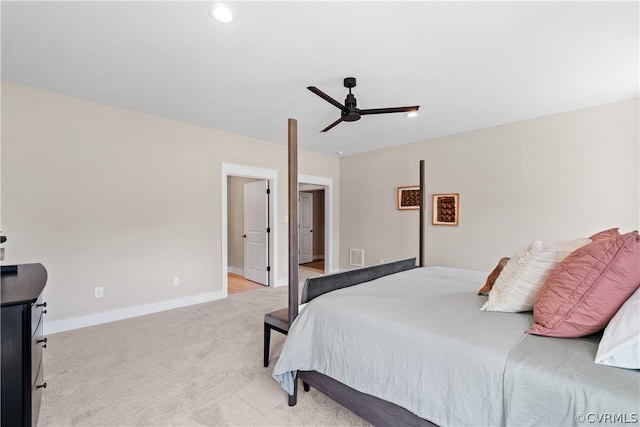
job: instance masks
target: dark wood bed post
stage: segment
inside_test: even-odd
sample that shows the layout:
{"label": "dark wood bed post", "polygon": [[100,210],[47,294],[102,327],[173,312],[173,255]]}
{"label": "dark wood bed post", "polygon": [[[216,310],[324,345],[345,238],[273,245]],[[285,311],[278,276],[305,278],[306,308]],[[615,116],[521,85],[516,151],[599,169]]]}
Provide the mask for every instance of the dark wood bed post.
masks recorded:
{"label": "dark wood bed post", "polygon": [[[299,260],[298,245],[298,169],[297,146],[297,120],[290,118],[288,120],[288,191],[289,239],[288,243],[289,251],[289,270],[288,274],[289,280],[289,291],[288,314],[289,324],[290,326],[298,314],[298,264]],[[297,401],[297,375],[294,381],[294,390],[292,395],[289,395],[288,402],[288,406],[295,406]]]}
{"label": "dark wood bed post", "polygon": [[298,172],[297,145],[297,120],[289,118],[288,121],[288,183],[289,187],[288,191],[289,219],[289,302],[289,325],[293,322],[298,313],[298,262],[299,258],[298,247]]}
{"label": "dark wood bed post", "polygon": [[420,220],[419,231],[419,267],[424,267],[425,263],[424,262],[424,224],[425,202],[426,198],[425,196],[424,167],[425,163],[424,160],[420,160],[420,179],[419,183],[420,195],[419,222]]}

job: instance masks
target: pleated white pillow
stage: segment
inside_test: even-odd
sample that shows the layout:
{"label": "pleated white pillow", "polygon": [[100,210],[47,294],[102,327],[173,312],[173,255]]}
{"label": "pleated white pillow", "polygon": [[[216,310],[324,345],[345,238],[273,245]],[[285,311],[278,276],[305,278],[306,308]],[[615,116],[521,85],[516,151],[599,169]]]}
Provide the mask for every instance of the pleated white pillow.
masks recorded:
{"label": "pleated white pillow", "polygon": [[555,241],[549,242],[535,241],[526,247],[521,249],[513,255],[496,280],[489,294],[488,301],[480,308],[484,311],[519,312],[532,310],[535,297],[553,269],[573,251],[591,242],[587,237],[568,241]]}
{"label": "pleated white pillow", "polygon": [[606,327],[602,338],[599,344],[595,360],[596,363],[622,368],[635,369],[640,369],[640,287],[626,301],[617,312]]}

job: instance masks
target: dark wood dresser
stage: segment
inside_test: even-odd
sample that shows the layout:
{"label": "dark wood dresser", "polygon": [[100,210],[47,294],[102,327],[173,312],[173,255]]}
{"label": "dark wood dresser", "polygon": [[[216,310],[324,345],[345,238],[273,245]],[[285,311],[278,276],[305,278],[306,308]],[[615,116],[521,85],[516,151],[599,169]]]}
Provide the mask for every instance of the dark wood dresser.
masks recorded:
{"label": "dark wood dresser", "polygon": [[47,281],[47,272],[42,264],[23,264],[16,266],[3,266],[1,276],[1,411],[0,421],[2,426],[37,426],[42,390],[47,387],[43,379],[42,352],[47,340],[43,336],[43,316],[46,312],[46,304],[42,299],[42,293]]}

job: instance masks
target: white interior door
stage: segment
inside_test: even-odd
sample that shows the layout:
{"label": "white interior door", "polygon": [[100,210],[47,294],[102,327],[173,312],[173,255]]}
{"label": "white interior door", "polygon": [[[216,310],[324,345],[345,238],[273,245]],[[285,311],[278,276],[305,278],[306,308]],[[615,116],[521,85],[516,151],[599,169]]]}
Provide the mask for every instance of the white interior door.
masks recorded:
{"label": "white interior door", "polygon": [[313,261],[313,193],[301,192],[299,194],[300,199],[299,202],[299,264],[307,263]]}
{"label": "white interior door", "polygon": [[243,269],[245,278],[264,285],[268,285],[268,249],[269,245],[268,238],[268,180],[261,180],[244,184],[244,264]]}

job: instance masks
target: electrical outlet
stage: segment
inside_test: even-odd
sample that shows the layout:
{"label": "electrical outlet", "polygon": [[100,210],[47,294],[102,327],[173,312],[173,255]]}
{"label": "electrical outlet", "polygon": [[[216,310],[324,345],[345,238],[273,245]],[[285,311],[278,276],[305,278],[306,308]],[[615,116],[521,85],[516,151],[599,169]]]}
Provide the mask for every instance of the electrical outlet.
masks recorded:
{"label": "electrical outlet", "polygon": [[176,276],[177,277],[173,277],[173,285],[176,286],[180,285],[180,278]]}
{"label": "electrical outlet", "polygon": [[104,287],[96,287],[94,290],[94,298],[102,298],[104,295]]}

